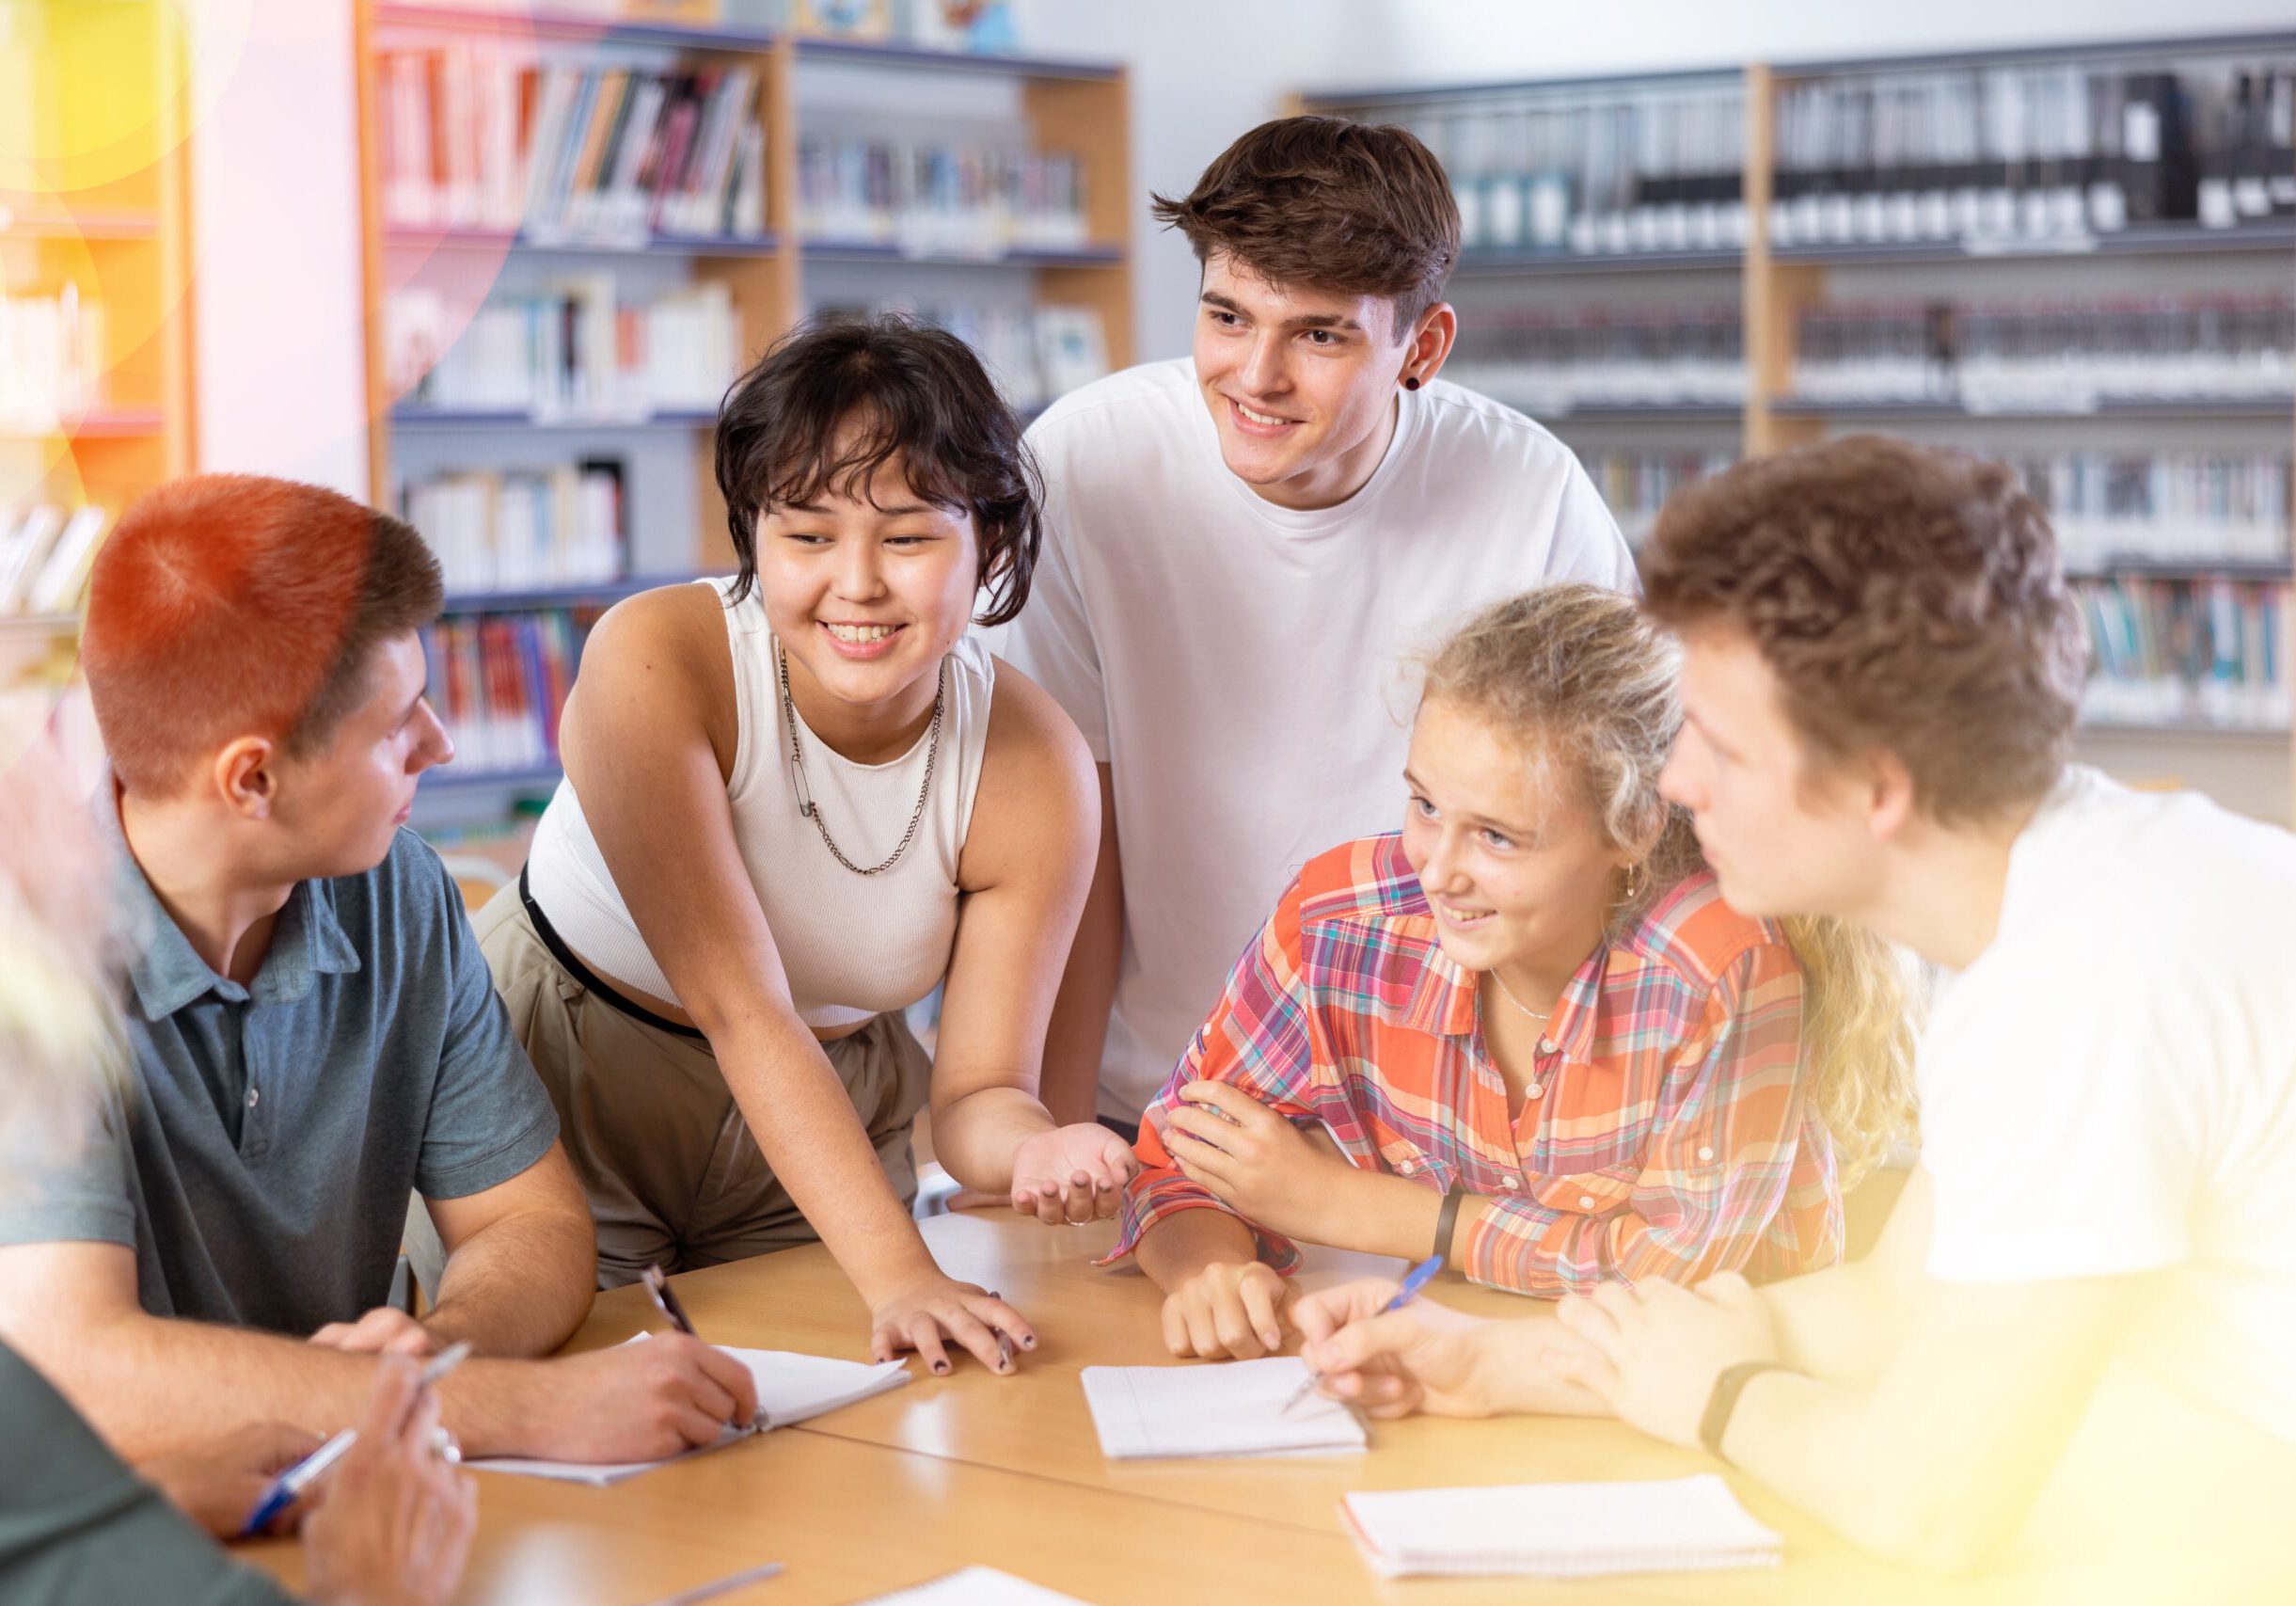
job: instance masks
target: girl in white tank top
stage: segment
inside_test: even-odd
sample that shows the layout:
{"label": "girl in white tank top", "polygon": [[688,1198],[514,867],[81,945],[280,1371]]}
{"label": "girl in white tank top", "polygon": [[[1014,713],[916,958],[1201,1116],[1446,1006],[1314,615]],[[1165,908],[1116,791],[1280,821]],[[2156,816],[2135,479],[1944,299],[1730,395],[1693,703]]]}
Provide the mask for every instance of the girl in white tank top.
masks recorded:
{"label": "girl in white tank top", "polygon": [[[1114,1214],[1132,1159],[1124,1142],[1097,1125],[1058,1126],[1034,1095],[1045,1031],[1098,848],[1097,784],[1082,739],[1050,698],[965,634],[985,591],[984,624],[1008,620],[1024,601],[1039,539],[1033,479],[1017,423],[965,345],[946,333],[889,318],[801,330],[778,345],[730,391],[720,420],[716,463],[740,572],[725,580],[645,593],[616,607],[593,633],[561,728],[567,772],[538,830],[525,875],[482,918],[483,944],[567,1128],[567,1147],[592,1193],[602,1243],[630,1222],[674,1258],[685,1244],[783,1241],[703,1214],[695,1200],[813,1201],[800,1222],[826,1242],[870,1305],[876,1352],[915,1347],[942,1371],[953,1338],[992,1368],[1035,1342],[1021,1313],[935,1268],[901,1198],[913,1103],[896,1097],[882,1065],[919,1057],[896,1012],[946,987],[930,1082],[936,1154],[958,1181],[1053,1221]],[[588,1056],[578,1010],[616,1010],[613,1052]],[[720,1081],[730,1134],[711,1141],[708,1089]]]}

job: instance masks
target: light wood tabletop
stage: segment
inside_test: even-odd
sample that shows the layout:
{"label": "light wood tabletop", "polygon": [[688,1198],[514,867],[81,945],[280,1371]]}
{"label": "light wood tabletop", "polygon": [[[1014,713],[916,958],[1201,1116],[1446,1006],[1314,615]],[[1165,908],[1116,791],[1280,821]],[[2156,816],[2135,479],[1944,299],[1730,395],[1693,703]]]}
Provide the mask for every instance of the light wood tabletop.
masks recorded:
{"label": "light wood tabletop", "polygon": [[[1090,1602],[1370,1601],[1441,1606],[1508,1602],[1927,1603],[1965,1593],[1863,1556],[1733,1473],[1741,1499],[1787,1538],[1787,1565],[1775,1570],[1562,1582],[1526,1579],[1381,1582],[1344,1534],[1337,1502],[1349,1489],[1673,1476],[1721,1469],[1709,1457],[1657,1443],[1614,1422],[1567,1419],[1376,1423],[1363,1455],[1178,1463],[1113,1463],[1101,1455],[1077,1374],[1087,1364],[1164,1364],[1155,1288],[1135,1271],[1090,1264],[1112,1242],[1112,1226],[1052,1229],[1001,1211],[935,1216],[920,1226],[950,1274],[998,1290],[1029,1318],[1041,1341],[1008,1378],[964,1361],[940,1378],[911,1360],[912,1383],[828,1416],[600,1488],[483,1473],[480,1533],[463,1600],[476,1606],[635,1606],[769,1560],[784,1573],[720,1598],[767,1606],[856,1600],[981,1562]],[[818,1246],[679,1276],[678,1292],[698,1330],[717,1343],[866,1360],[865,1307]],[[605,1293],[570,1348],[597,1348],[662,1324],[640,1288]],[[1527,1302],[1447,1278],[1427,1296],[1475,1312],[1524,1314]],[[1309,1286],[1396,1264],[1310,1251]],[[250,1556],[293,1583],[299,1561],[288,1543],[253,1546]]]}

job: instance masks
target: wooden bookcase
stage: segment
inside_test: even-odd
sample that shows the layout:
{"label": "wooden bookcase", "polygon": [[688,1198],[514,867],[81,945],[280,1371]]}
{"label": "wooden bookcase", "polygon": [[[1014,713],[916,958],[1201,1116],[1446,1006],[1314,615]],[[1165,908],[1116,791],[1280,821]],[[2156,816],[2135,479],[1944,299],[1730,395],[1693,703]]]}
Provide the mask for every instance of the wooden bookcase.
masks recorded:
{"label": "wooden bookcase", "polygon": [[[1648,75],[1491,84],[1353,87],[1300,93],[1297,108],[1387,119],[1449,116],[1446,107],[1549,91],[1624,101],[1694,83],[1742,85],[1744,242],[1726,248],[1594,252],[1465,249],[1453,290],[1488,298],[1498,283],[1510,304],[1550,310],[1596,308],[1631,295],[1645,303],[1737,301],[1747,378],[1742,399],[1728,405],[1592,409],[1544,421],[1574,444],[1590,436],[1659,447],[1696,436],[1753,456],[1861,430],[1885,430],[1988,450],[2086,449],[2105,428],[2133,438],[2149,429],[2187,449],[2195,438],[2261,453],[2296,448],[2296,397],[2152,403],[2094,411],[1982,413],[1940,404],[1820,404],[1796,395],[1796,339],[1800,313],[1878,281],[1893,295],[1957,298],[1963,294],[2030,298],[2126,294],[2151,276],[2183,290],[2218,272],[2240,289],[2296,290],[2296,219],[2211,230],[2194,223],[2141,225],[2070,240],[1929,240],[1826,245],[1781,244],[1772,239],[1770,204],[1779,172],[1780,95],[1798,83],[1872,73],[2051,64],[2285,58],[2296,54],[2296,33],[2074,44],[2027,50],[1781,64]],[[2270,817],[2296,817],[2296,736],[2282,728],[2082,723],[2082,755],[2138,784],[2193,784]],[[2285,557],[2269,565],[2237,561],[2106,564],[2107,575],[2296,580],[2296,565]],[[2282,612],[2281,676],[2288,677],[2289,615]]]}
{"label": "wooden bookcase", "polygon": [[[145,492],[192,468],[196,459],[186,125],[188,60],[176,7],[152,0],[0,0],[0,288],[13,295],[50,295],[71,287],[84,306],[100,310],[100,372],[91,404],[53,418],[0,421],[0,511],[30,504],[102,507],[113,517]],[[0,616],[0,689],[27,678],[61,679],[71,668],[79,615]]]}
{"label": "wooden bookcase", "polygon": [[[930,306],[940,282],[994,280],[1002,295],[1098,312],[1112,371],[1132,362],[1132,257],[1126,71],[1113,62],[963,55],[717,24],[709,0],[616,20],[567,15],[511,0],[465,7],[356,0],[371,491],[375,505],[397,508],[405,467],[443,430],[460,466],[515,457],[544,426],[517,417],[422,415],[393,392],[385,352],[386,308],[394,290],[423,278],[449,284],[466,307],[541,258],[595,270],[634,262],[726,287],[737,317],[743,367],[827,297],[852,285],[887,286]],[[657,238],[612,246],[394,228],[385,218],[381,61],[391,50],[479,37],[557,60],[612,62],[626,55],[748,68],[762,87],[767,224],[765,238],[730,241]],[[910,87],[990,79],[1007,86],[1029,150],[1072,151],[1080,160],[1089,242],[1076,250],[1013,250],[1001,256],[910,254],[890,246],[806,239],[800,226],[798,150],[808,130],[808,85],[818,77],[858,78],[902,103]],[[640,588],[731,567],[733,558],[713,467],[712,416],[697,411],[617,426],[588,424],[562,434],[589,450],[634,440],[656,466],[629,487],[629,579],[612,584],[451,597],[450,610],[469,612],[607,604]],[[505,803],[546,794],[557,776],[548,766],[513,775],[441,772],[425,784],[425,824],[499,819]],[[664,449],[665,435],[691,442]]]}

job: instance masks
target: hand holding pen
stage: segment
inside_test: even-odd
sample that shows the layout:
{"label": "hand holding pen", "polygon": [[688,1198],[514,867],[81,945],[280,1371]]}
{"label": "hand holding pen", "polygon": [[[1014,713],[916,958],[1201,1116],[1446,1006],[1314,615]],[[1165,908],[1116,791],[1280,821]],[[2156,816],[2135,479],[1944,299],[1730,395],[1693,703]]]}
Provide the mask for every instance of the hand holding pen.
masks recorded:
{"label": "hand holding pen", "polygon": [[[247,1517],[241,1530],[243,1538],[263,1532],[357,1442],[359,1429],[340,1430],[317,1449],[287,1469],[267,1487]],[[455,1344],[430,1360],[412,1379],[413,1400],[427,1406],[431,1421],[432,1449],[451,1465],[460,1462],[459,1448],[438,1421],[435,1404],[430,1397],[430,1390],[472,1353],[469,1344]],[[377,1381],[375,1397],[378,1401],[390,1391],[388,1384],[399,1369],[387,1367]]]}
{"label": "hand holding pen", "polygon": [[443,1375],[451,1351],[419,1375],[405,1360],[385,1358],[365,1417],[324,1485],[324,1494],[303,1525],[307,1596],[325,1606],[389,1602],[393,1606],[447,1606],[459,1583],[476,1525],[476,1482],[449,1458],[436,1392],[426,1384]]}
{"label": "hand holding pen", "polygon": [[1490,1324],[1416,1298],[1441,1267],[1433,1257],[1416,1266],[1400,1285],[1385,1280],[1359,1280],[1306,1296],[1293,1309],[1293,1322],[1307,1340],[1302,1357],[1315,1372],[1307,1385],[1375,1417],[1400,1416],[1419,1408],[1439,1414],[1483,1415],[1492,1407],[1479,1397],[1477,1332]]}

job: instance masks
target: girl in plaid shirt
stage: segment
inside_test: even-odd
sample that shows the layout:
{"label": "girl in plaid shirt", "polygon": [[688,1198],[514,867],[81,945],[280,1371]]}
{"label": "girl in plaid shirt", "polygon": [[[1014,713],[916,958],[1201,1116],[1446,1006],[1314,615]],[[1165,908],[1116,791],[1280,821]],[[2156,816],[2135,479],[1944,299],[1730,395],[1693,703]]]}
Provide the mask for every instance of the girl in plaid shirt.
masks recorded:
{"label": "girl in plaid shirt", "polygon": [[1145,1119],[1115,1260],[1132,1252],[1165,1294],[1164,1333],[1175,1355],[1253,1357],[1277,1347],[1295,1239],[1416,1259],[1435,1251],[1473,1280],[1549,1298],[1613,1278],[1693,1281],[1726,1268],[1769,1278],[1833,1264],[1843,1252],[1842,1188],[1880,1156],[1909,1117],[1910,1018],[1899,965],[1882,945],[1835,923],[1754,921],[1723,904],[1686,817],[1659,800],[1656,781],[1680,721],[1673,652],[1625,596],[1593,586],[1560,583],[1492,607],[1474,618],[1431,658],[1403,780],[1409,794],[1401,832],[1348,842],[1308,862],[1234,968],[1222,997]]}

